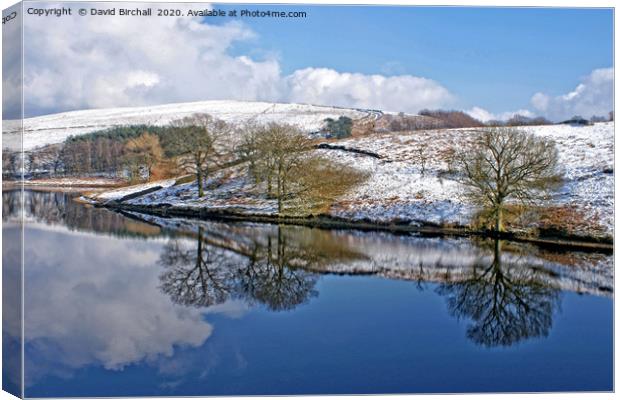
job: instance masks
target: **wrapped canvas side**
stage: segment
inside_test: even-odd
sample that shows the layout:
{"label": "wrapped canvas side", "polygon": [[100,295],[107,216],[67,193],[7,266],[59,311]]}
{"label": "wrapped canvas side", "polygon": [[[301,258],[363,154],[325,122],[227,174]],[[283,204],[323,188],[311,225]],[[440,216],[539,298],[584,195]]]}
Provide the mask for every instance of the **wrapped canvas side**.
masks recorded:
{"label": "wrapped canvas side", "polygon": [[3,71],[2,144],[2,197],[3,201],[2,226],[2,390],[23,398],[23,249],[23,164],[22,140],[23,96],[23,45],[22,2],[3,10],[2,67]]}

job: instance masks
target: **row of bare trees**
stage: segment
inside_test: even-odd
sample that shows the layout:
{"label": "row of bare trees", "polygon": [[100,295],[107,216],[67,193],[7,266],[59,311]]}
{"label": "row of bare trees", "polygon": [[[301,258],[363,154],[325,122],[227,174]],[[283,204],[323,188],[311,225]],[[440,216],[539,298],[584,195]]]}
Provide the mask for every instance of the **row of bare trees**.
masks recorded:
{"label": "row of bare trees", "polygon": [[243,164],[247,165],[246,172],[256,189],[268,199],[276,200],[279,216],[322,212],[333,200],[364,180],[366,176],[355,169],[316,155],[313,151],[315,143],[296,127],[285,124],[270,123],[265,125],[249,124],[242,127],[234,126],[207,114],[194,114],[172,122],[171,127],[162,138],[163,153],[157,151],[158,146],[131,146],[136,158],[149,165],[166,155],[174,160],[176,167],[187,173],[195,175],[199,197],[204,197],[206,183],[214,172],[222,168]]}
{"label": "row of bare trees", "polygon": [[314,142],[298,129],[292,126],[272,123],[264,126],[253,126],[247,130],[237,151],[241,159],[248,163],[247,174],[258,185],[263,187],[268,198],[276,199],[280,215],[293,209],[299,212],[316,212],[339,196],[365,179],[365,175],[356,170],[312,153]]}
{"label": "row of bare trees", "polygon": [[[116,139],[108,137],[98,137],[82,139],[71,139],[60,145],[56,144],[50,145],[28,152],[24,154],[24,173],[43,176],[79,176],[102,175],[118,175],[125,171],[132,181],[139,180],[144,176],[148,179],[153,175],[153,168],[164,160],[163,152],[158,136],[145,131],[141,135],[127,139]],[[5,171],[16,172],[16,168],[12,165],[8,165]],[[12,160],[8,156],[6,160]]]}
{"label": "row of bare trees", "polygon": [[[70,138],[60,145],[51,145],[26,154],[24,172],[38,176],[99,176],[104,175],[128,177],[132,182],[175,177],[185,174],[193,175],[201,198],[205,196],[208,182],[218,170],[239,165],[247,165],[247,177],[254,185],[254,194],[276,201],[279,215],[286,215],[322,212],[339,196],[365,179],[364,175],[354,169],[319,156],[313,151],[316,144],[295,126],[274,123],[263,125],[249,123],[242,126],[229,124],[208,114],[193,114],[173,121],[167,127],[121,127],[84,136]],[[6,151],[3,158],[4,171],[16,175],[21,169],[10,152]]]}

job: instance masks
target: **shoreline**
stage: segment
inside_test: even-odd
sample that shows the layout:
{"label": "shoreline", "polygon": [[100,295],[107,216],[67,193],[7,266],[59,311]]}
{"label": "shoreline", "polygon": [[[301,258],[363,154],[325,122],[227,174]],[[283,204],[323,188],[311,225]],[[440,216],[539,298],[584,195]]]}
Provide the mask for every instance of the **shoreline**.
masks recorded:
{"label": "shoreline", "polygon": [[463,227],[445,227],[428,225],[424,226],[413,226],[406,224],[383,223],[368,221],[358,221],[326,215],[300,217],[267,215],[263,214],[252,214],[205,208],[194,208],[165,205],[140,205],[128,204],[112,201],[104,203],[83,201],[96,207],[107,208],[119,212],[134,212],[162,217],[182,217],[192,219],[214,220],[236,222],[247,222],[294,225],[323,229],[347,229],[365,231],[375,231],[388,232],[394,234],[416,234],[439,237],[447,236],[493,238],[533,244],[543,247],[560,248],[564,250],[594,251],[611,254],[614,250],[613,241],[595,238],[541,237],[526,236],[508,232],[499,235],[494,232],[475,230]]}
{"label": "shoreline", "polygon": [[[119,212],[134,212],[164,217],[180,217],[194,219],[293,225],[324,229],[346,229],[366,231],[388,232],[397,235],[416,234],[434,237],[450,236],[457,237],[475,237],[507,240],[532,244],[542,247],[555,248],[563,250],[590,251],[613,254],[614,248],[614,239],[595,237],[563,236],[530,236],[508,231],[500,235],[494,232],[477,230],[461,226],[448,227],[435,225],[430,223],[419,226],[414,226],[407,223],[385,223],[368,220],[354,220],[325,214],[314,216],[288,216],[280,217],[276,215],[247,213],[221,209],[184,207],[165,204],[144,205],[128,204],[123,201],[113,200],[102,202],[86,196],[75,197],[74,201],[97,207],[106,208]],[[17,182],[16,181],[3,182],[3,189],[18,189],[52,191],[72,191],[81,192],[85,190],[90,191],[105,190],[120,187],[112,185],[88,185],[80,184],[72,185],[43,183],[28,181]],[[143,191],[129,196],[144,195]]]}
{"label": "shoreline", "polygon": [[22,188],[27,189],[41,188],[48,189],[73,189],[78,190],[82,188],[96,189],[100,189],[104,190],[109,189],[114,189],[123,187],[127,184],[123,181],[102,179],[65,178],[67,179],[34,180],[12,181],[2,181],[2,187],[8,189],[18,189]]}

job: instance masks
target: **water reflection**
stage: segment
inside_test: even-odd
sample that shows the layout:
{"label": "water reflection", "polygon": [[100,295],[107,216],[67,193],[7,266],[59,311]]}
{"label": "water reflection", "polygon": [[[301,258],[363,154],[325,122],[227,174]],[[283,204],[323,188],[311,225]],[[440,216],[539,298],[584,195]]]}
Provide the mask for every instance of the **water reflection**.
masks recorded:
{"label": "water reflection", "polygon": [[18,221],[3,221],[2,226],[2,325],[2,359],[3,363],[2,374],[2,389],[18,397],[22,395],[21,375],[22,367],[21,349],[23,341],[21,335],[23,315],[22,310],[22,249],[22,224]]}
{"label": "water reflection", "polygon": [[250,304],[262,304],[272,311],[291,310],[300,305],[307,303],[309,299],[319,295],[315,287],[320,276],[331,273],[339,273],[334,267],[340,265],[352,265],[358,262],[369,262],[368,256],[341,240],[336,240],[330,231],[291,226],[280,226],[260,227],[254,226],[252,232],[238,232],[239,241],[235,247],[241,250],[235,254],[244,258],[235,272],[237,294]]}
{"label": "water reflection", "polygon": [[277,227],[277,237],[268,236],[266,247],[255,242],[244,266],[239,270],[237,275],[239,279],[237,286],[242,297],[251,303],[257,302],[266,306],[272,311],[290,310],[301,304],[306,303],[309,298],[317,296],[318,292],[314,289],[319,275],[306,270],[312,263],[317,262],[318,254],[318,248],[311,248],[305,247],[288,239],[282,227]]}
{"label": "water reflection", "polygon": [[[25,327],[26,383],[32,384],[48,375],[72,378],[77,371],[89,366],[101,366],[107,370],[120,371],[126,367],[162,357],[171,357],[177,347],[200,347],[211,334],[213,327],[204,317],[204,310],[192,309],[174,304],[158,288],[158,269],[154,268],[161,253],[163,241],[76,234],[68,230],[27,229],[24,234],[27,245],[25,249]],[[19,332],[3,326],[11,336],[18,336]]]}
{"label": "water reflection", "polygon": [[167,268],[166,272],[161,275],[162,289],[175,303],[188,306],[206,307],[222,303],[227,300],[233,290],[234,272],[235,264],[233,258],[227,255],[225,250],[208,245],[203,236],[203,231],[200,227],[197,237],[195,248],[188,248],[179,240],[172,240],[165,247],[158,262]]}
{"label": "water reflection", "polygon": [[551,329],[554,313],[559,307],[560,301],[559,290],[551,285],[540,270],[529,267],[518,259],[507,262],[502,262],[501,241],[495,241],[493,260],[488,264],[474,264],[468,277],[462,281],[443,283],[438,286],[437,292],[446,297],[449,310],[453,316],[470,318],[473,322],[467,329],[467,335],[474,343],[489,347],[498,346],[508,346],[529,338],[546,337]]}
{"label": "water reflection", "polygon": [[2,193],[2,218],[4,223],[11,220],[19,220],[21,217],[21,202],[22,204],[21,190],[17,189],[11,190],[7,190],[3,188]]}
{"label": "water reflection", "polygon": [[[211,238],[197,221],[199,227],[194,246],[188,249],[177,240],[170,240],[159,261],[167,269],[161,276],[162,288],[176,303],[201,307],[215,305],[232,298],[241,299],[249,304],[261,304],[274,311],[291,310],[318,295],[315,285],[320,276],[327,274],[372,275],[415,282],[419,290],[424,290],[424,283],[433,283],[437,294],[445,297],[450,316],[472,320],[466,334],[472,342],[486,347],[509,346],[528,339],[546,337],[552,328],[554,314],[560,310],[560,291],[575,288],[582,292],[585,286],[598,293],[606,293],[597,284],[584,281],[588,275],[577,274],[570,276],[571,270],[532,256],[521,246],[513,244],[508,252],[502,252],[502,241],[492,242],[492,253],[487,252],[485,245],[473,245],[470,241],[467,248],[456,247],[460,258],[447,256],[455,248],[442,248],[449,240],[443,239],[433,245],[433,239],[382,237],[384,246],[404,247],[409,253],[388,249],[387,254],[375,253],[366,239],[377,240],[373,234],[349,236],[327,231],[287,226],[255,226],[229,228],[218,225],[218,238]],[[411,253],[416,254],[416,263],[410,262]],[[164,225],[171,222],[159,220]]]}
{"label": "water reflection", "polygon": [[[239,236],[237,244],[210,238],[203,227],[199,226],[194,245],[188,245],[187,240],[172,239],[163,249],[159,262],[166,269],[160,276],[161,288],[175,303],[187,306],[210,307],[232,299],[240,299],[249,304],[262,304],[272,311],[291,310],[319,294],[315,288],[319,275],[341,271],[343,261],[367,261],[364,257],[343,245],[339,252],[349,256],[335,260],[329,257],[329,250],[312,244],[317,242],[299,240],[300,228],[279,226],[264,233],[264,241],[255,238],[249,244]],[[475,343],[486,347],[508,346],[529,338],[546,337],[551,329],[554,313],[559,310],[560,291],[549,278],[549,272],[528,264],[527,256],[502,257],[502,242],[494,241],[493,257],[480,257],[468,268],[455,275],[445,275],[436,289],[437,293],[445,297],[451,315],[458,318],[469,318],[473,323],[467,328],[467,337]],[[412,275],[399,277],[414,281],[422,291],[421,277],[428,273],[424,268],[432,268],[421,263],[410,269]],[[374,266],[368,273],[357,268],[357,275],[385,272]],[[436,270],[447,267],[435,264]]]}
{"label": "water reflection", "polygon": [[[351,327],[370,319],[381,321],[354,340],[358,349],[368,345],[372,336],[389,337],[408,354],[419,348],[440,346],[446,328],[459,335],[456,339],[499,350],[521,342],[549,340],[564,294],[574,292],[610,297],[612,284],[611,256],[580,253],[552,253],[508,243],[476,243],[466,239],[427,238],[372,232],[322,230],[299,227],[241,223],[236,224],[139,215],[127,216],[73,202],[75,194],[26,192],[27,218],[40,224],[26,224],[26,314],[25,327],[27,386],[32,386],[52,375],[70,381],[86,366],[98,366],[120,373],[130,366],[177,365],[179,357],[208,348],[213,331],[234,337],[238,329],[257,329],[258,315],[279,313],[278,323],[307,324],[304,329],[333,324],[327,315],[351,296],[365,299],[360,308],[334,318],[346,318]],[[404,320],[410,308],[432,308],[433,318]],[[322,352],[337,333],[328,331],[314,350]],[[438,341],[419,342],[416,332],[436,332]],[[468,319],[469,325],[461,331],[449,323],[457,318]],[[219,318],[224,315],[241,320],[233,329]],[[204,369],[205,360],[198,356],[188,370]],[[293,342],[282,344],[284,351],[295,351]],[[19,338],[19,330],[6,331],[5,335]],[[331,303],[319,312],[310,313],[326,301]],[[334,289],[324,284],[335,280],[341,285]],[[340,345],[328,351],[340,351],[344,343],[333,340]],[[407,292],[391,291],[405,285]],[[441,295],[440,309],[433,306]],[[350,286],[352,282],[363,282],[363,286]],[[285,356],[275,353],[274,362]],[[44,224],[58,229],[41,229]],[[90,215],[84,223],[80,215]]]}
{"label": "water reflection", "polygon": [[199,226],[194,246],[189,246],[180,239],[172,239],[165,247],[158,263],[165,267],[165,271],[160,277],[162,289],[175,303],[200,307],[214,306],[230,299],[240,299],[251,305],[260,304],[273,311],[291,310],[319,294],[315,288],[319,275],[314,271],[335,261],[352,260],[362,258],[359,254],[334,245],[330,241],[322,240],[323,231],[306,232],[300,228],[279,226],[263,232],[262,236],[240,237],[232,245],[230,238],[225,241],[210,237],[202,226]]}
{"label": "water reflection", "polygon": [[22,200],[25,223],[37,223],[49,226],[64,226],[72,230],[110,234],[126,237],[147,236],[159,235],[160,231],[157,227],[115,212],[81,203],[75,200],[79,197],[80,192],[69,189],[52,191],[30,189],[24,191],[23,201],[20,190],[8,190],[2,192],[3,204],[3,222],[21,219]]}

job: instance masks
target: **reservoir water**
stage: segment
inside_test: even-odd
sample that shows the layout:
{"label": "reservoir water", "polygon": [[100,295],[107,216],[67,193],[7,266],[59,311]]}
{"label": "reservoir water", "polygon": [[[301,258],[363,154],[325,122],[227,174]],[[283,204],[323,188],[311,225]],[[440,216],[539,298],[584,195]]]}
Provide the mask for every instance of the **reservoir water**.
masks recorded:
{"label": "reservoir water", "polygon": [[[279,394],[431,393],[464,392],[609,391],[613,389],[613,263],[612,255],[541,248],[527,244],[463,238],[435,237],[247,223],[226,223],[119,213],[78,203],[74,192],[26,191],[24,199],[24,376],[26,397],[147,396]],[[20,203],[19,191],[3,191],[4,266],[18,261],[20,226],[15,223]],[[4,370],[5,385],[18,385],[20,325],[4,315],[4,357],[16,367]],[[4,279],[18,279],[19,272],[5,268]]]}

